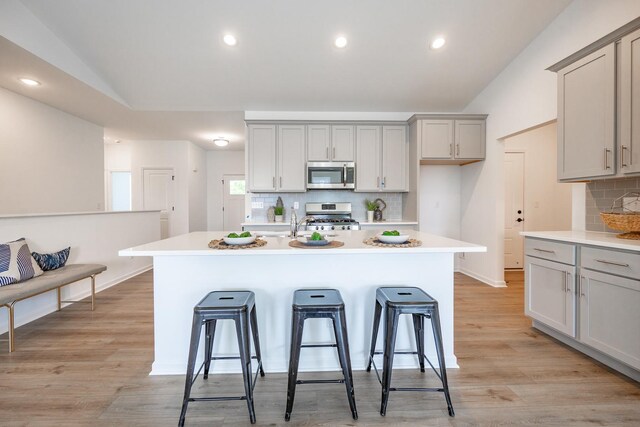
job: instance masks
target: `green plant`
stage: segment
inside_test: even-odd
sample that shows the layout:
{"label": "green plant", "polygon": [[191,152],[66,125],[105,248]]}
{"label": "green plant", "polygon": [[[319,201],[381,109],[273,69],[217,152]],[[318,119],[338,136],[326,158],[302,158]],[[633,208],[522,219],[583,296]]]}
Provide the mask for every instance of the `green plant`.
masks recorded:
{"label": "green plant", "polygon": [[371,201],[367,199],[366,198],[364,202],[365,204],[368,212],[369,211],[375,211],[378,207],[377,203],[375,201]]}
{"label": "green plant", "polygon": [[274,215],[280,216],[283,215],[284,211],[284,207],[280,206],[275,206],[274,209]]}

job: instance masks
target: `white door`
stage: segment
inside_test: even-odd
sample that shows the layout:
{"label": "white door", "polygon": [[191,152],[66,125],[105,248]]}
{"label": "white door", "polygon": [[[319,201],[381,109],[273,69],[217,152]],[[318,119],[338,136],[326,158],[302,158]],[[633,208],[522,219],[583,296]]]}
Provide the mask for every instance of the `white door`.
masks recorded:
{"label": "white door", "polygon": [[143,169],[143,210],[160,210],[160,221],[161,239],[168,238],[171,234],[170,222],[172,214],[175,210],[174,201],[174,183],[175,177],[173,169]]}
{"label": "white door", "polygon": [[505,154],[505,227],[504,254],[505,258],[504,263],[506,269],[518,269],[523,268],[523,238],[520,234],[524,229],[524,153],[520,152],[510,152]]}
{"label": "white door", "polygon": [[245,201],[245,196],[246,192],[245,185],[245,179],[244,175],[223,175],[223,230],[228,231],[241,231],[241,224],[244,217]]}

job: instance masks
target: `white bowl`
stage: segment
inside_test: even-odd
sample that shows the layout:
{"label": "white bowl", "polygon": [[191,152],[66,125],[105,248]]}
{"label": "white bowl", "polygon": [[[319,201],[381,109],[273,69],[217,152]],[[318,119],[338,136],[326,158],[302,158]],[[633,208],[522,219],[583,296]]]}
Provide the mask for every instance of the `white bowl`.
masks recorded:
{"label": "white bowl", "polygon": [[379,233],[376,237],[379,241],[384,243],[391,244],[400,244],[404,243],[409,239],[409,235],[404,234],[397,236],[387,236],[380,234]]}
{"label": "white bowl", "polygon": [[231,238],[227,237],[227,236],[223,237],[224,242],[230,245],[242,245],[249,244],[255,241],[256,237],[255,235],[252,235],[248,237],[236,238]]}

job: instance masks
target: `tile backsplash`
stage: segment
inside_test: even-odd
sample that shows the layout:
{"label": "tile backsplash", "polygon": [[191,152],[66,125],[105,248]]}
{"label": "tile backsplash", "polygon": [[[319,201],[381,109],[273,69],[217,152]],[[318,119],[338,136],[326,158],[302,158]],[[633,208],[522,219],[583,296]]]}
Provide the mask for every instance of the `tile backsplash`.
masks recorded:
{"label": "tile backsplash", "polygon": [[352,202],[352,217],[359,221],[366,221],[366,208],[364,202],[365,199],[374,200],[378,198],[382,199],[387,206],[383,213],[383,218],[387,220],[402,220],[402,193],[364,193],[348,191],[339,191],[323,190],[321,191],[308,191],[304,193],[251,193],[251,202],[263,202],[264,209],[251,209],[251,221],[257,222],[266,221],[268,208],[275,205],[278,197],[282,198],[285,209],[285,216],[284,221],[288,221],[291,209],[295,201],[299,203],[299,207],[296,212],[300,219],[305,213],[305,203],[310,202]]}
{"label": "tile backsplash", "polygon": [[609,212],[615,199],[624,195],[625,193],[633,191],[640,191],[640,178],[635,177],[633,178],[612,179],[589,182],[586,186],[586,219],[585,223],[587,231],[603,231],[619,233],[621,231],[612,230],[605,226],[600,217],[599,212]]}

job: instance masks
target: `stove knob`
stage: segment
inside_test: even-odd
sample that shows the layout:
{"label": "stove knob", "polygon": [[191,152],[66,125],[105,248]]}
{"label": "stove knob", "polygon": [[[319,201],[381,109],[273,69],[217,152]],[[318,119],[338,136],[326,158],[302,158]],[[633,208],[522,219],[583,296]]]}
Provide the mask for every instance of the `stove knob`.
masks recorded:
{"label": "stove knob", "polygon": [[342,230],[345,230],[345,226],[342,226]]}
{"label": "stove knob", "polygon": [[351,226],[347,226],[347,230],[350,230],[351,228]]}
{"label": "stove knob", "polygon": [[335,230],[335,226],[331,226],[331,230]]}
{"label": "stove knob", "polygon": [[320,230],[324,230],[324,226],[320,226]]}

